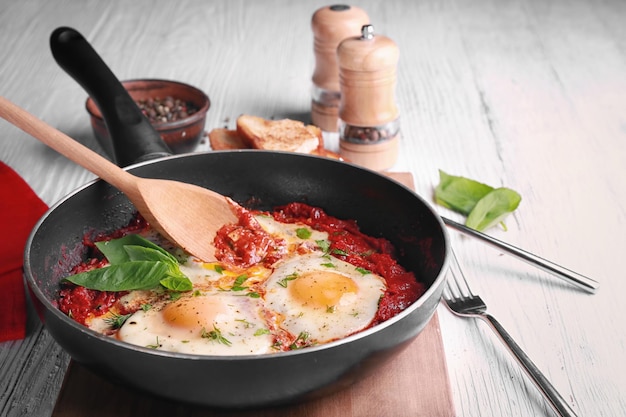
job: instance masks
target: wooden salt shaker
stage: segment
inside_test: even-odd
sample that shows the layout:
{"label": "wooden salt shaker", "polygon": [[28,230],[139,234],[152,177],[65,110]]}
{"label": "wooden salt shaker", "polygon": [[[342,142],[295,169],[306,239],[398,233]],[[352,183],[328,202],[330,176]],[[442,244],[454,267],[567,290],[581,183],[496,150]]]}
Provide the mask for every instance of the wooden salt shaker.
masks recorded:
{"label": "wooden salt shaker", "polygon": [[312,78],[313,84],[311,110],[312,123],[325,131],[332,132],[337,132],[339,100],[340,92],[336,54],[339,43],[347,38],[359,35],[362,26],[369,23],[369,18],[365,11],[357,7],[346,5],[332,5],[318,9],[313,15],[311,24],[314,37],[315,68]]}
{"label": "wooden salt shaker", "polygon": [[400,135],[399,113],[395,101],[396,74],[399,52],[397,45],[390,38],[380,35],[374,36],[372,25],[364,25],[360,37],[352,37],[341,42],[337,49],[339,70],[340,90],[339,125],[340,153],[345,159],[359,165],[378,171],[387,170],[395,164],[398,154],[398,143]]}

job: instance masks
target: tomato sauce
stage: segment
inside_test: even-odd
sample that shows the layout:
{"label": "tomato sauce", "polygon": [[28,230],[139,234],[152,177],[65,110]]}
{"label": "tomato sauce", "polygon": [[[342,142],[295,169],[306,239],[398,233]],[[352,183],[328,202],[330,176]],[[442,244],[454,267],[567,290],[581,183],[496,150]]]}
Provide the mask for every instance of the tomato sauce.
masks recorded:
{"label": "tomato sauce", "polygon": [[254,212],[239,208],[237,215],[239,220],[238,224],[227,225],[223,226],[218,232],[214,242],[216,250],[216,258],[232,268],[240,268],[244,269],[256,264],[262,264],[268,267],[272,265],[287,253],[286,243],[281,239],[275,239],[268,233],[264,230],[254,218]]}

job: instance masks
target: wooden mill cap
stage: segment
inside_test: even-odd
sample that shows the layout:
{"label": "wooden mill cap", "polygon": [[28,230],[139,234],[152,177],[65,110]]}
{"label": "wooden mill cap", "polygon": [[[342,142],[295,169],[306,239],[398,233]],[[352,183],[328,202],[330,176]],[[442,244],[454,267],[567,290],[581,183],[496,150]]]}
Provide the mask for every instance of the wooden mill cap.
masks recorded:
{"label": "wooden mill cap", "polygon": [[339,59],[340,68],[352,71],[365,72],[375,72],[391,68],[395,71],[399,58],[399,50],[395,42],[386,36],[378,35],[374,35],[374,30],[372,25],[364,25],[361,30],[361,36],[354,36],[344,40],[339,44],[337,52]]}
{"label": "wooden mill cap", "polygon": [[399,58],[399,50],[397,46],[390,38],[380,35],[374,36],[372,25],[363,25],[361,37],[353,37],[346,39],[339,44],[337,51],[341,99],[339,111],[339,118],[350,125],[359,126],[378,126],[392,121],[399,117],[395,101],[396,71]]}
{"label": "wooden mill cap", "polygon": [[311,23],[314,39],[314,49],[316,60],[316,65],[313,77],[313,83],[321,88],[332,91],[339,91],[338,71],[336,55],[339,43],[345,39],[351,37],[358,36],[363,25],[369,24],[369,17],[363,9],[354,6],[339,4],[324,7],[317,10],[313,15]]}

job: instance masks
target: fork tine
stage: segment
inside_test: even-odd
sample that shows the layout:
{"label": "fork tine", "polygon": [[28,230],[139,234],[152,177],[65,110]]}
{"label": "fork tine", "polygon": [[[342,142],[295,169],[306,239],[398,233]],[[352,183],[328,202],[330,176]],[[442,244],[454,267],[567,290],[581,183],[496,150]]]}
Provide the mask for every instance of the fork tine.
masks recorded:
{"label": "fork tine", "polygon": [[447,279],[447,288],[450,294],[456,298],[464,298],[473,297],[474,295],[471,290],[459,262],[458,258],[456,254],[452,248],[450,248],[451,257],[452,261],[450,265],[450,272],[452,279]]}

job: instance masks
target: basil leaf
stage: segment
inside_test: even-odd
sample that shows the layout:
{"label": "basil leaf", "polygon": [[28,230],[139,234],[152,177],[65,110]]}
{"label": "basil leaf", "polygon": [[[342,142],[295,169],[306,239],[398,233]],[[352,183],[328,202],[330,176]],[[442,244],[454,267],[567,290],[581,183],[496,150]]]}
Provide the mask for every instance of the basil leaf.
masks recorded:
{"label": "basil leaf", "polygon": [[123,249],[124,249],[127,254],[130,261],[158,261],[178,267],[178,262],[171,256],[164,254],[160,251],[155,250],[151,248],[141,246],[133,245],[125,245]]}
{"label": "basil leaf", "polygon": [[192,289],[192,283],[180,270],[178,260],[167,251],[150,241],[138,235],[132,234],[120,238],[96,243],[96,245],[109,261],[110,266],[82,273],[66,278],[69,282],[91,289],[103,291],[123,291],[155,288],[161,285],[168,289],[176,291],[188,291]]}
{"label": "basil leaf", "polygon": [[150,289],[158,286],[160,281],[166,276],[169,270],[169,266],[165,263],[156,261],[134,261],[109,266],[88,271],[67,277],[65,279],[77,285],[90,289],[102,291],[124,291],[146,289]]}
{"label": "basil leaf", "polygon": [[439,169],[440,181],[435,190],[435,199],[436,203],[465,215],[469,214],[478,202],[481,199],[493,190],[493,187],[464,177],[450,175]]}
{"label": "basil leaf", "polygon": [[193,289],[193,285],[189,278],[183,275],[174,276],[171,275],[159,281],[162,286],[170,290],[180,292],[189,291]]}
{"label": "basil leaf", "polygon": [[484,197],[480,199],[468,216],[466,221],[466,225],[477,230],[481,231],[499,223],[508,215],[516,209],[521,201],[521,196],[513,190],[506,188],[497,188]]}
{"label": "basil leaf", "polygon": [[161,253],[171,258],[172,260],[177,262],[175,257],[161,247],[146,239],[136,234],[130,234],[120,238],[107,241],[97,242],[95,244],[108,260],[110,264],[117,264],[130,261],[131,260],[128,254],[124,248],[126,246],[140,246],[152,249]]}

